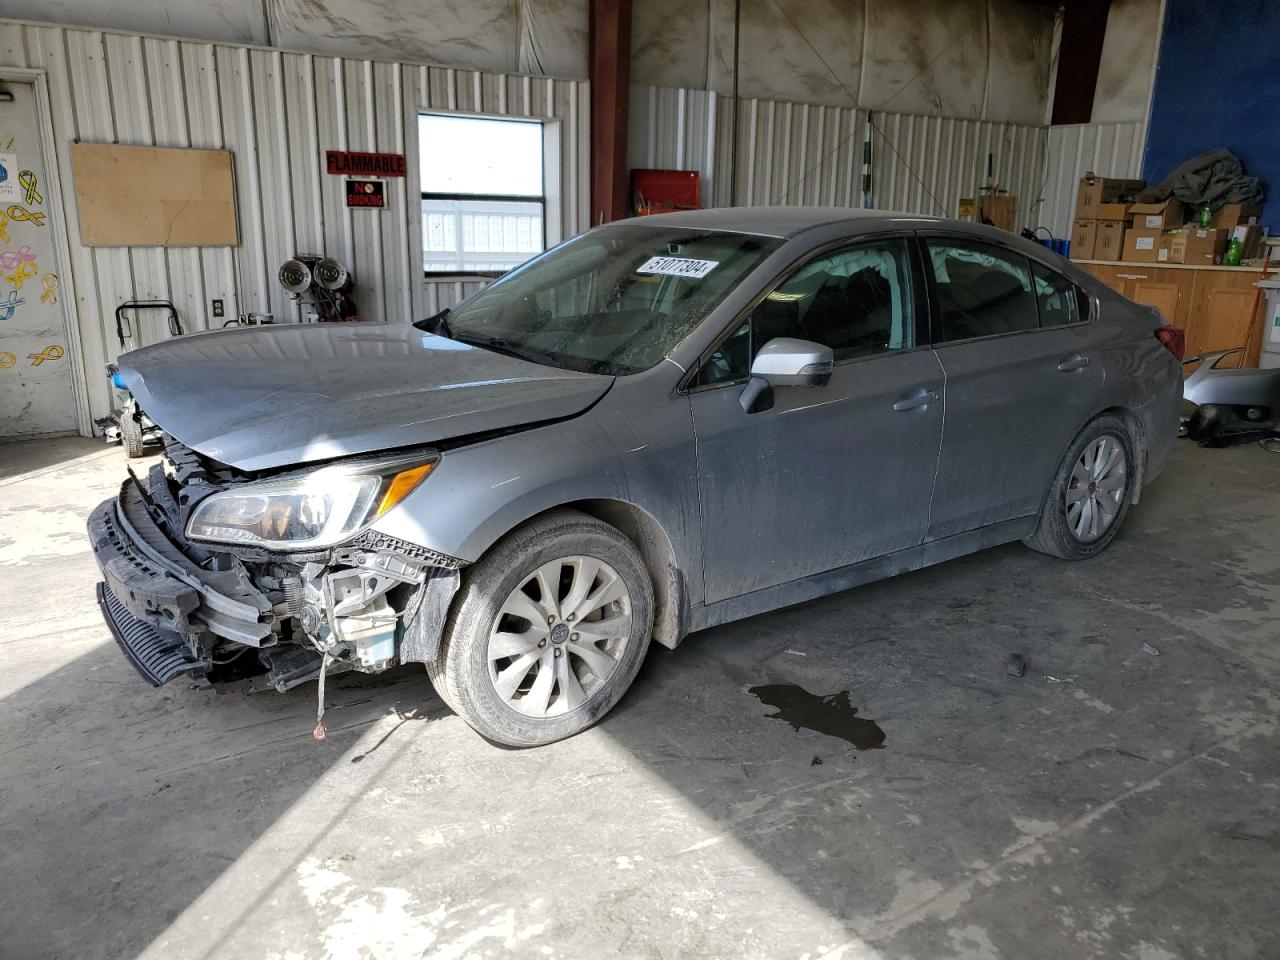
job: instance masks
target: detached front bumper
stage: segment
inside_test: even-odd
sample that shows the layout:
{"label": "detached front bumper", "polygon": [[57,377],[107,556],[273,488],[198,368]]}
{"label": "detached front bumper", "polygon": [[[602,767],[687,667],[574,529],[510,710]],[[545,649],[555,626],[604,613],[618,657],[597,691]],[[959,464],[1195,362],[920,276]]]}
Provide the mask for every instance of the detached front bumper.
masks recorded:
{"label": "detached front bumper", "polygon": [[107,624],[124,653],[150,683],[158,686],[186,673],[200,678],[214,666],[210,651],[220,639],[258,648],[272,639],[273,608],[267,596],[254,587],[238,562],[226,570],[208,571],[197,565],[176,546],[150,515],[143,492],[132,477],[123,486],[118,497],[100,504],[89,517],[88,532],[104,581],[98,588],[99,604]]}

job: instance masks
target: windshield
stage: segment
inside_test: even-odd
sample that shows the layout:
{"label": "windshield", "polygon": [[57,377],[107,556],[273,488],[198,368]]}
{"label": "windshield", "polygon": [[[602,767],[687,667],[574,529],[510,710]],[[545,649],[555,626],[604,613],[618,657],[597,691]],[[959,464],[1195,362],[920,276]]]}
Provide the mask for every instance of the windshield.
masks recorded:
{"label": "windshield", "polygon": [[781,241],[763,236],[618,223],[590,232],[561,245],[500,279],[449,313],[445,321],[452,337],[547,364],[585,372],[626,375],[651,368],[688,334]]}

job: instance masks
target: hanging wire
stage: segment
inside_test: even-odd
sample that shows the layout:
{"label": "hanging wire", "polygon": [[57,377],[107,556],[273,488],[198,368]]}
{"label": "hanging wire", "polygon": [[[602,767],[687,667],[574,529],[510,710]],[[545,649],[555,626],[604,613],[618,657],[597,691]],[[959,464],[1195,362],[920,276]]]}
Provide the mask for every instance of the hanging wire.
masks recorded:
{"label": "hanging wire", "polygon": [[[945,216],[947,212],[945,207],[909,162],[871,118],[871,111],[866,111],[866,123],[878,135],[885,146],[900,160],[907,171],[919,184],[932,201],[941,215]],[[822,64],[835,82],[848,96],[855,110],[860,109],[858,99],[781,5],[780,0],[772,0],[773,4]],[[822,157],[787,187],[778,202],[784,202],[794,189],[843,147],[859,131],[855,125],[855,129],[838,142],[834,148]],[[945,47],[919,71],[905,83],[880,107],[885,110],[893,100],[913,84],[951,49]]]}

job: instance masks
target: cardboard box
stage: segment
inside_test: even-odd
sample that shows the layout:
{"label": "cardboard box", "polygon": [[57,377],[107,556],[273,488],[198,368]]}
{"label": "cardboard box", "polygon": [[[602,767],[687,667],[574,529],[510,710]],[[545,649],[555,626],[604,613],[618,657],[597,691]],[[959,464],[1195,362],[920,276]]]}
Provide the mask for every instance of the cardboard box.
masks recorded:
{"label": "cardboard box", "polygon": [[1093,249],[1093,259],[1108,261],[1118,261],[1122,259],[1124,248],[1124,237],[1126,230],[1126,225],[1120,221],[1097,221],[1096,237]]}
{"label": "cardboard box", "polygon": [[1092,172],[1088,172],[1079,180],[1076,214],[1077,219],[1099,219],[1099,206],[1130,199],[1144,188],[1144,181],[1101,177]]}
{"label": "cardboard box", "polygon": [[1187,238],[1189,232],[1187,228],[1166,231],[1161,235],[1158,262],[1176,263],[1180,264],[1185,262],[1187,247]]}
{"label": "cardboard box", "polygon": [[1162,248],[1162,241],[1163,231],[1158,229],[1130,228],[1124,232],[1124,254],[1123,259],[1127,261],[1157,263],[1160,259],[1159,255]]}
{"label": "cardboard box", "polygon": [[1184,258],[1181,262],[1194,265],[1210,265],[1222,262],[1229,238],[1229,231],[1220,229],[1192,227],[1185,231],[1186,237]]}
{"label": "cardboard box", "polygon": [[1099,204],[1097,208],[1096,219],[1100,221],[1125,221],[1129,219],[1129,210],[1130,204],[1126,202],[1109,202]]}
{"label": "cardboard box", "polygon": [[1248,260],[1258,258],[1263,255],[1263,237],[1262,228],[1255,224],[1237,226],[1226,231],[1227,236],[1226,240],[1228,245],[1232,239],[1238,239],[1242,242],[1241,260]]}
{"label": "cardboard box", "polygon": [[980,196],[977,201],[977,222],[990,225],[1011,232],[1015,230],[1016,204],[1016,198],[1011,196]]}
{"label": "cardboard box", "polygon": [[1129,207],[1129,216],[1134,228],[1142,230],[1166,230],[1182,227],[1185,222],[1185,208],[1181,202],[1172,197],[1165,201],[1157,203],[1135,203]]}
{"label": "cardboard box", "polygon": [[1255,223],[1262,210],[1262,204],[1250,204],[1228,203],[1214,213],[1212,226],[1216,228],[1230,228],[1240,225]]}
{"label": "cardboard box", "polygon": [[1070,254],[1073,259],[1094,259],[1098,222],[1091,219],[1077,219],[1074,223],[1072,232]]}

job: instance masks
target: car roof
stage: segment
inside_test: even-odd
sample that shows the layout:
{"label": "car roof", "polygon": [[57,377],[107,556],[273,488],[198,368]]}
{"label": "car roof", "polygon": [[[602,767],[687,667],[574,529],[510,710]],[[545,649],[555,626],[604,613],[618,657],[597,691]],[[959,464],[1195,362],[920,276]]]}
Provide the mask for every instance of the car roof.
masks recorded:
{"label": "car roof", "polygon": [[680,211],[614,221],[613,224],[669,226],[751,234],[788,240],[812,229],[832,225],[843,225],[851,235],[885,229],[925,230],[943,228],[1006,247],[1047,265],[1103,297],[1111,296],[1110,289],[1080,267],[1053,253],[1046,247],[1034,241],[996,227],[953,219],[896,211],[839,207],[797,206],[747,206]]}
{"label": "car roof", "polygon": [[692,210],[658,214],[626,221],[627,223],[667,227],[672,226],[746,233],[786,239],[813,228],[833,224],[845,223],[862,228],[881,226],[923,226],[962,223],[941,218],[894,211],[836,207],[800,206],[748,206]]}

